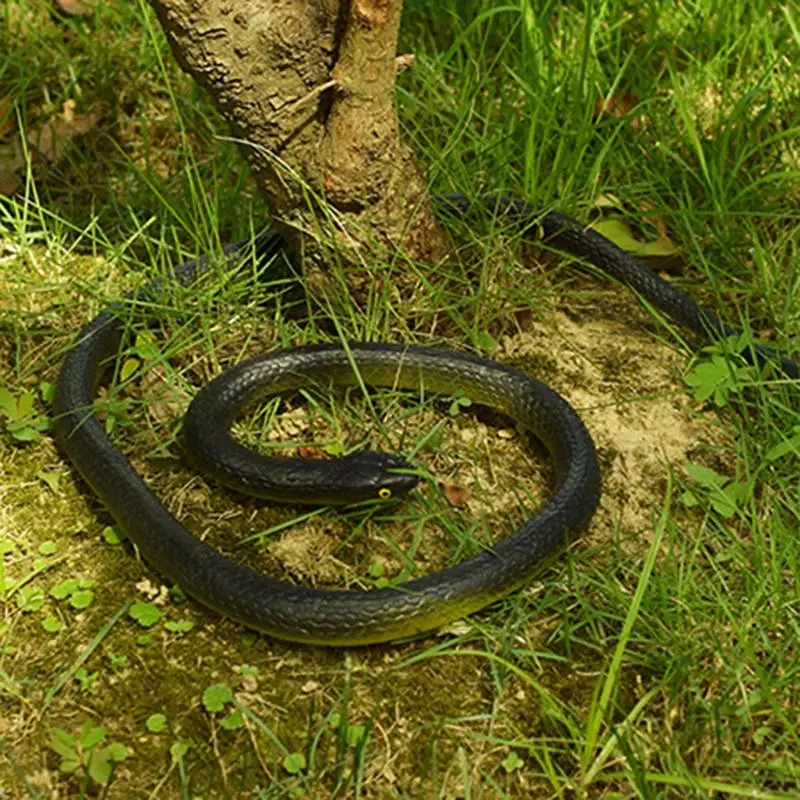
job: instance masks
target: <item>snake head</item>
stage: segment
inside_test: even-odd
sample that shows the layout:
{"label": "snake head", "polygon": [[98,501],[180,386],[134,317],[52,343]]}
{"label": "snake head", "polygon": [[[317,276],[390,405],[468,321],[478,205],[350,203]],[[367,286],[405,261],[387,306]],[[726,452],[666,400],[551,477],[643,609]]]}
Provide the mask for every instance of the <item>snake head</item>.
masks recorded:
{"label": "snake head", "polygon": [[371,451],[364,451],[337,460],[341,466],[342,482],[348,495],[352,495],[354,500],[387,500],[404,495],[416,486],[419,480],[418,475],[410,473],[415,469],[404,459],[394,454]]}

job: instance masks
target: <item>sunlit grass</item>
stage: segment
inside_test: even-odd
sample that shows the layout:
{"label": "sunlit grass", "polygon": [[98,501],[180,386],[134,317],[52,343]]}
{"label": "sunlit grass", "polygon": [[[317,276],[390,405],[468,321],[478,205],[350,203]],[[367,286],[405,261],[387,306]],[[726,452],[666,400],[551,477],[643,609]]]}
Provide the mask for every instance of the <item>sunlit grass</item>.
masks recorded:
{"label": "sunlit grass", "polygon": [[[430,477],[413,501],[389,510],[314,513],[238,501],[189,473],[180,463],[179,412],[202,382],[254,351],[315,341],[392,340],[481,350],[578,392],[586,418],[601,412],[594,390],[610,383],[622,408],[666,398],[719,435],[687,444],[684,460],[659,460],[629,481],[649,488],[653,512],[634,525],[623,516],[625,497],[616,484],[596,527],[529,587],[438,638],[347,653],[291,646],[256,637],[192,603],[156,597],[169,622],[194,622],[189,633],[115,616],[128,601],[152,599],[138,582],[159,576],[99,535],[109,521],[44,435],[26,445],[0,426],[0,526],[6,595],[0,634],[0,783],[22,796],[49,796],[51,785],[74,797],[88,793],[78,773],[63,777],[49,738],[54,727],[76,732],[87,716],[132,750],[116,779],[144,797],[228,793],[264,797],[572,797],[795,797],[800,786],[800,695],[798,522],[800,517],[797,386],[775,374],[736,373],[722,407],[692,401],[681,380],[693,357],[684,335],[637,313],[625,290],[586,277],[561,261],[520,256],[519,232],[504,221],[447,222],[462,258],[426,266],[387,256],[362,264],[365,290],[349,293],[347,267],[333,262],[336,291],[306,293],[277,265],[263,277],[248,262],[233,276],[215,269],[199,288],[171,293],[147,312],[155,324],[136,323],[129,374],[103,394],[118,440],[172,510],[221,549],[310,583],[363,587],[445,566],[511,530],[536,504],[547,462],[499,422],[419,396],[316,395],[293,400],[299,434],[270,406],[246,422],[243,435],[270,447],[276,424],[285,441],[336,451],[366,445],[412,453]],[[615,198],[634,231],[651,240],[663,224],[682,251],[675,281],[739,326],[750,325],[789,355],[800,331],[798,247],[800,18],[789,3],[552,3],[407,0],[402,49],[417,59],[400,77],[398,110],[434,192],[509,192],[568,212],[589,223],[600,195]],[[0,99],[11,99],[14,124],[27,132],[75,99],[79,113],[98,106],[101,120],[58,164],[28,174],[23,194],[0,203],[0,384],[16,397],[33,389],[38,414],[47,412],[39,384],[51,381],[76,329],[104,304],[183,261],[263,229],[269,221],[245,165],[204,95],[179,73],[151,18],[136,4],[108,3],[90,19],[55,20],[33,3],[9,2],[0,9]],[[603,342],[570,341],[568,322],[587,328],[608,316],[624,338],[637,336],[662,361],[666,344],[678,352],[669,387],[651,388],[614,341],[598,368]],[[71,577],[94,578],[95,604],[79,612],[48,597],[52,586]],[[471,488],[474,514],[449,505],[437,481]],[[726,478],[725,487],[696,483],[682,469],[688,459]],[[554,325],[547,349],[534,355],[519,344],[538,325]],[[602,373],[597,385],[567,371],[561,350]],[[601,459],[609,478],[624,444],[601,437]],[[237,691],[218,711],[204,691],[222,682]],[[167,732],[151,733],[144,722],[154,711],[167,714]],[[626,96],[621,115],[598,115],[599,104]],[[59,633],[42,628],[45,613],[62,621]],[[720,513],[727,490],[735,510]]]}

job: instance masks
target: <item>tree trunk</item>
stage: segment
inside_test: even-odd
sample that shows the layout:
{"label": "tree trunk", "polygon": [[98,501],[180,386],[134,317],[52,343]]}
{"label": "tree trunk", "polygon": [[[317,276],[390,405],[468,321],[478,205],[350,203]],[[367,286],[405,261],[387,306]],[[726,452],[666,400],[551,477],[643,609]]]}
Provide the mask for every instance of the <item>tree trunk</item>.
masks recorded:
{"label": "tree trunk", "polygon": [[403,0],[150,0],[179,63],[208,92],[233,131],[276,218],[294,249],[320,256],[331,244],[355,261],[367,242],[394,249],[400,245],[414,259],[435,259],[446,247],[445,237],[433,217],[425,183],[409,147],[400,139],[394,97],[397,67],[396,48]]}

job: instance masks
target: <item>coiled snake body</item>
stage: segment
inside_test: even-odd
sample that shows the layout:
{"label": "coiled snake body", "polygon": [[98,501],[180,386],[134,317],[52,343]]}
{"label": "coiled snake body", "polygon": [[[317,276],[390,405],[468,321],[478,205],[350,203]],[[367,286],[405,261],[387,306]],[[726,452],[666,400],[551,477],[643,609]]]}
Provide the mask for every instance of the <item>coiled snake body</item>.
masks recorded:
{"label": "coiled snake body", "polygon": [[[298,347],[249,359],[215,380],[197,395],[187,414],[183,432],[192,449],[191,460],[228,485],[245,485],[260,496],[295,502],[345,502],[406,492],[417,482],[403,458],[370,452],[331,461],[264,459],[237,445],[228,434],[231,423],[252,397],[280,393],[324,380],[340,384],[387,386],[451,393],[458,388],[469,398],[509,414],[541,439],[551,453],[556,467],[556,487],[537,515],[489,549],[457,565],[396,587],[361,591],[314,590],[277,581],[231,561],[195,537],[169,513],[106,434],[93,409],[97,385],[122,344],[124,325],[113,307],[84,326],[68,353],[59,376],[55,403],[57,436],[66,453],[148,562],[198,600],[245,625],[283,639],[329,645],[354,645],[388,641],[426,631],[478,609],[526,583],[546,559],[586,527],[598,503],[601,478],[593,443],[580,418],[562,398],[546,386],[513,369],[466,353],[393,344]],[[521,219],[530,235],[538,232],[552,246],[585,260],[631,288],[679,324],[706,339],[738,333],[607,239],[557,211],[542,213],[520,200],[490,196],[474,202],[455,194],[435,199],[449,211],[466,215],[474,204]],[[800,377],[800,365],[756,344],[749,353],[755,361],[775,360],[790,377]],[[266,232],[253,244],[259,260],[278,253],[283,244],[277,234]],[[174,280],[188,285],[209,267],[204,257],[176,269]],[[136,299],[156,297],[163,285],[156,281],[135,294]],[[235,262],[250,243],[229,246],[227,256]]]}

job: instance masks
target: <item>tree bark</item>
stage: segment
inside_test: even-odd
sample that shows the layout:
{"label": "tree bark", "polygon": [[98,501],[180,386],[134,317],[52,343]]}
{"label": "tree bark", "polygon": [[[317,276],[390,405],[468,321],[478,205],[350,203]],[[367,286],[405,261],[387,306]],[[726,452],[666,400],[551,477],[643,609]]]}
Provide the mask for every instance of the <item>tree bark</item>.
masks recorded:
{"label": "tree bark", "polygon": [[396,49],[403,0],[149,0],[163,26],[177,61],[209,94],[232,130],[262,190],[294,249],[319,255],[331,244],[355,261],[366,244],[402,248],[413,258],[434,259],[442,254],[447,242],[432,213],[426,186],[409,146],[400,139],[395,105]]}

